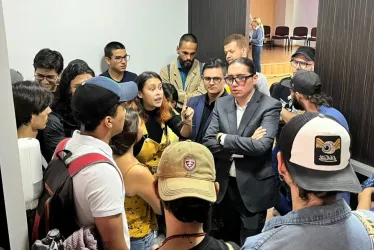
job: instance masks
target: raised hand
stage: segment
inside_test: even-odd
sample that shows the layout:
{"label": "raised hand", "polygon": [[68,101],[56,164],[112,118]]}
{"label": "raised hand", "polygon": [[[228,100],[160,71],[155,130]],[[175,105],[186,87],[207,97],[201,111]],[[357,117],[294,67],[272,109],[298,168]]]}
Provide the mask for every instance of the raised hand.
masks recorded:
{"label": "raised hand", "polygon": [[184,99],[184,101],[181,114],[182,120],[185,121],[192,122],[193,117],[194,113],[194,110],[190,107],[188,107],[188,99],[187,94]]}

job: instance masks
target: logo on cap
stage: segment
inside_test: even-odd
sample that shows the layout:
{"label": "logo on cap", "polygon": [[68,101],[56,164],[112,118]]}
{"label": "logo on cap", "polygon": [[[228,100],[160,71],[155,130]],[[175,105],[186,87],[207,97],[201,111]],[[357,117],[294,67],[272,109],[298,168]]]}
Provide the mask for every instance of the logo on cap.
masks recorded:
{"label": "logo on cap", "polygon": [[315,141],[315,160],[314,160],[316,165],[338,165],[340,164],[341,156],[341,140],[340,136],[316,136]]}
{"label": "logo on cap", "polygon": [[184,162],[184,166],[186,170],[191,171],[196,167],[196,163],[194,158],[190,157],[186,157],[188,158],[185,158]]}

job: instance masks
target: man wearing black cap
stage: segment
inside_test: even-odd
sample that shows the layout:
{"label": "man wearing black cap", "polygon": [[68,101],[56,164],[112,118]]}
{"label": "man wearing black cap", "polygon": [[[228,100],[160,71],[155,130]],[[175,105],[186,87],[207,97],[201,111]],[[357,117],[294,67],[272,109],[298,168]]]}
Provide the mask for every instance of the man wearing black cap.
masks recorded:
{"label": "man wearing black cap", "polygon": [[373,227],[374,213],[367,211],[357,211],[353,212],[343,199],[338,200],[335,195],[339,192],[350,192],[357,193],[361,191],[361,186],[350,163],[350,149],[351,140],[348,131],[333,119],[316,112],[307,112],[294,118],[284,126],[280,138],[280,152],[278,156],[278,168],[281,178],[290,189],[292,200],[292,212],[282,217],[275,217],[267,222],[261,234],[247,238],[242,249],[273,249],[282,250],[295,249],[312,250],[316,249],[329,250],[341,249],[350,250],[372,250],[372,243],[369,235],[373,235]]}
{"label": "man wearing black cap", "polygon": [[77,173],[73,178],[75,207],[79,226],[90,226],[95,225],[99,232],[102,240],[106,249],[129,249],[130,245],[128,228],[124,208],[125,191],[123,186],[121,173],[112,157],[112,151],[108,143],[113,136],[120,133],[123,129],[125,117],[125,103],[135,98],[138,92],[137,86],[134,82],[122,83],[119,84],[108,78],[100,76],[86,80],[82,85],[77,88],[72,98],[72,108],[74,117],[80,127],[80,131],[75,131],[72,137],[66,145],[66,149],[72,152],[71,160],[89,153],[98,153],[104,156],[110,160],[113,164],[103,163],[93,164]]}
{"label": "man wearing black cap", "polygon": [[[295,115],[301,111],[294,107],[291,98],[291,94],[290,89],[282,85],[281,82],[290,79],[289,77],[283,79],[278,83],[274,83],[270,88],[270,93],[272,97],[278,100],[282,103],[281,119],[278,130],[276,141],[278,141],[280,134],[285,123],[295,116]],[[295,75],[297,71],[302,70],[310,71],[314,71],[315,49],[311,47],[305,46],[300,46],[292,56],[290,61],[292,66],[293,71],[293,75]],[[275,207],[278,212],[283,215],[289,212],[291,208],[290,205],[291,201],[285,196],[281,195],[281,201],[279,205]],[[274,172],[277,173],[277,154],[279,151],[279,146],[277,142],[273,149],[273,153],[272,157],[273,167]]]}
{"label": "man wearing black cap", "polygon": [[[295,75],[297,71],[302,70],[310,71],[314,71],[315,49],[311,47],[305,46],[300,46],[295,53],[291,56],[291,63],[293,71],[293,75]],[[290,78],[285,78],[279,83],[275,83],[270,87],[271,96],[281,101],[283,107],[283,115],[286,122],[292,118],[297,110],[292,104],[290,97],[290,90],[281,85],[281,82]],[[285,113],[284,111],[289,111]],[[280,129],[279,132],[280,134]]]}
{"label": "man wearing black cap", "polygon": [[321,87],[322,87],[320,78],[316,73],[304,70],[300,70],[295,74],[293,78],[284,80],[281,82],[282,86],[289,88],[291,92],[291,100],[293,105],[296,109],[305,111],[310,112],[319,112],[332,117],[338,121],[341,125],[349,131],[348,123],[340,111],[332,107],[332,98],[327,96],[322,92]]}

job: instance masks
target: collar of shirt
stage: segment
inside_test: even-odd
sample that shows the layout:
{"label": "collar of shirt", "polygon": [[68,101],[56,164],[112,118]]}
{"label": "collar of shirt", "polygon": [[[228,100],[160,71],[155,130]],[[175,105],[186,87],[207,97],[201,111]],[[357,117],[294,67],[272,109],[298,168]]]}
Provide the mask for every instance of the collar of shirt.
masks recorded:
{"label": "collar of shirt", "polygon": [[[209,97],[207,92],[205,95],[205,100],[206,104],[210,105],[209,104],[209,100],[210,102]],[[217,99],[218,99],[224,96],[228,95],[226,90],[224,88],[224,91],[221,96],[218,97]],[[212,104],[216,103],[215,102],[215,101],[211,103]]]}
{"label": "collar of shirt", "polygon": [[351,210],[349,206],[345,202],[342,198],[331,205],[321,206],[315,206],[309,207],[288,213],[287,215],[273,218],[267,222],[265,224],[263,231],[264,232],[280,226],[287,225],[307,225],[305,224],[314,225],[327,225],[331,224],[331,221],[338,221],[343,220],[347,218],[351,215]]}
{"label": "collar of shirt", "polygon": [[243,108],[238,104],[236,99],[234,99],[235,101],[236,108],[241,110],[245,110],[247,106],[254,94],[254,92],[253,92],[250,97],[249,99]]}
{"label": "collar of shirt", "polygon": [[112,157],[113,153],[113,152],[109,145],[103,141],[98,139],[91,136],[85,135],[81,135],[80,131],[79,130],[75,130],[73,135],[72,137],[72,141],[73,139],[75,143],[82,145],[86,145],[95,147],[101,150],[106,154]]}

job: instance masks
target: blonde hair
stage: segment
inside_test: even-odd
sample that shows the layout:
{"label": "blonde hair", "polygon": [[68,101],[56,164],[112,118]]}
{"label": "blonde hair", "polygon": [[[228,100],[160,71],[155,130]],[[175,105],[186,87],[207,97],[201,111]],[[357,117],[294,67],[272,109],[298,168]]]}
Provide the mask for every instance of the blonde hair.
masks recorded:
{"label": "blonde hair", "polygon": [[255,17],[255,19],[254,17],[252,22],[256,22],[261,28],[264,34],[264,29],[263,24],[260,18],[259,17]]}

